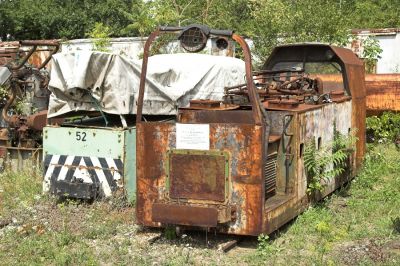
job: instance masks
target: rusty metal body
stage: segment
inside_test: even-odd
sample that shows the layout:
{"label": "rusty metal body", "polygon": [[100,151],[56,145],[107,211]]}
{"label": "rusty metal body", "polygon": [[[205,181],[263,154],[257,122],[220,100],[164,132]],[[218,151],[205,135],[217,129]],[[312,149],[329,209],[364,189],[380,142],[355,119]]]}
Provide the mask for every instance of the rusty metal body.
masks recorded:
{"label": "rusty metal body", "polygon": [[[22,41],[14,43],[0,43],[0,63],[3,76],[1,82],[2,92],[2,100],[0,103],[1,113],[0,124],[1,128],[0,147],[1,168],[11,168],[11,170],[20,170],[34,166],[39,166],[42,153],[41,147],[42,137],[42,130],[47,122],[47,111],[48,101],[50,93],[47,88],[49,80],[49,72],[43,68],[51,61],[51,56],[58,51],[59,47],[58,42],[52,41]],[[45,57],[40,59],[42,51],[47,53]],[[43,46],[51,47],[52,48],[38,49]],[[29,46],[29,50],[23,49]],[[17,158],[15,163],[13,158]]]}
{"label": "rusty metal body", "polygon": [[[366,110],[367,116],[373,115],[377,115],[381,114],[386,111],[400,112],[400,74],[365,74],[366,98]],[[341,75],[335,74],[325,74],[319,76],[323,81],[325,85],[325,83],[334,88],[338,89],[342,87],[343,79]]]}
{"label": "rusty metal body", "polygon": [[367,115],[374,115],[383,113],[385,111],[393,111],[400,112],[400,74],[367,74],[365,79],[367,96]]}
{"label": "rusty metal body", "polygon": [[[247,102],[231,109],[217,108],[206,103],[201,109],[197,100],[192,107],[181,108],[175,122],[143,122],[141,116],[145,84],[141,82],[137,116],[137,222],[145,226],[160,227],[171,225],[206,228],[218,232],[241,235],[255,235],[272,232],[296,216],[308,206],[310,199],[306,194],[307,180],[303,158],[305,142],[312,140],[324,145],[333,140],[335,130],[347,135],[351,128],[359,128],[357,149],[349,158],[347,174],[327,182],[324,190],[318,198],[326,196],[354,175],[363,157],[365,150],[365,90],[363,65],[352,52],[345,49],[326,45],[306,45],[277,47],[265,64],[263,73],[252,74],[249,49],[241,37],[234,34],[230,36],[241,45],[245,56],[247,83],[244,90],[239,90],[238,95],[247,98]],[[343,93],[338,93],[330,100],[330,92],[325,93],[330,101],[322,101],[322,85],[312,92],[307,92],[309,87],[303,87],[295,93],[287,86],[288,91],[279,95],[265,87],[261,88],[257,83],[266,84],[278,63],[293,61],[306,62],[333,61],[338,64],[343,74]],[[146,74],[148,52],[153,39],[164,30],[160,29],[152,34],[146,43],[142,68],[142,82]],[[293,75],[293,70],[284,71],[278,70],[279,74]],[[311,96],[318,96],[312,104],[306,103]],[[189,148],[193,144],[203,143],[200,148]],[[330,91],[329,86],[324,85],[324,90]],[[330,53],[330,57],[326,58],[326,53]]]}

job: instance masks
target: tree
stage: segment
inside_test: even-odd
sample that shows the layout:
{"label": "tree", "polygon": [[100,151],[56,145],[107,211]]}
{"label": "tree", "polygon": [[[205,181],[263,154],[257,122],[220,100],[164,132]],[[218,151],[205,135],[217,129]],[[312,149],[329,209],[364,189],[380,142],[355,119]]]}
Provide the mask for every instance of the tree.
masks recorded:
{"label": "tree", "polygon": [[353,28],[388,27],[400,27],[400,7],[397,0],[245,0],[0,0],[0,36],[3,40],[7,39],[21,39],[86,38],[98,22],[109,29],[110,37],[129,36],[146,36],[159,25],[185,26],[194,23],[206,24],[213,28],[234,30],[238,33],[254,40],[255,48],[254,52],[257,57],[263,59],[268,55],[273,47],[280,43],[314,41],[343,45],[348,42],[349,32]]}
{"label": "tree", "polygon": [[366,1],[362,0],[354,0],[352,12],[353,16],[350,25],[353,28],[395,28],[400,27],[400,6],[398,0],[370,0]]}
{"label": "tree", "polygon": [[129,22],[128,18],[124,15],[124,11],[129,9],[134,1],[130,0],[29,0],[4,0],[0,2],[0,35],[4,41],[10,35],[9,39],[47,39],[62,38],[69,39],[86,37],[94,27],[96,22],[101,23],[110,28],[113,36],[123,36],[122,30]]}

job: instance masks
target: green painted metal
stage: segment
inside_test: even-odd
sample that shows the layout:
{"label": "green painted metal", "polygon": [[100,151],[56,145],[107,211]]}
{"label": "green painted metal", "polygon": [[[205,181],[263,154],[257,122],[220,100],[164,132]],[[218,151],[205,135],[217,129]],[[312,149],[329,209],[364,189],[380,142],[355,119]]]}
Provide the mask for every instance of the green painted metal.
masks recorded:
{"label": "green painted metal", "polygon": [[136,128],[132,127],[125,129],[120,128],[80,127],[74,127],[46,126],[43,131],[43,155],[58,155],[81,156],[101,157],[117,159],[121,159],[124,165],[124,171],[123,178],[124,188],[129,201],[134,201],[136,197]]}
{"label": "green painted metal", "polygon": [[125,135],[124,150],[125,156],[125,160],[123,160],[124,164],[124,173],[125,191],[127,192],[128,200],[133,203],[136,199],[136,128],[132,128],[124,131]]}
{"label": "green painted metal", "polygon": [[45,127],[43,133],[43,142],[44,154],[55,154],[79,156],[88,156],[105,157],[122,159],[124,152],[124,136],[125,138],[124,130],[117,128],[112,128],[108,129],[104,128],[89,128],[67,127]]}

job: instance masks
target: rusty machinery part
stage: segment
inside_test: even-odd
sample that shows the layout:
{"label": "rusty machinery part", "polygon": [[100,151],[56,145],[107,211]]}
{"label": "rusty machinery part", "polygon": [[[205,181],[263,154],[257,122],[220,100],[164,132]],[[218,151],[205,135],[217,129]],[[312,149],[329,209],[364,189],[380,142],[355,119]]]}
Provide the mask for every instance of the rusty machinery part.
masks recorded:
{"label": "rusty machinery part", "polygon": [[[47,99],[50,93],[47,89],[49,81],[49,72],[42,70],[50,60],[53,54],[57,52],[59,48],[59,43],[54,41],[21,41],[18,43],[22,46],[32,46],[32,47],[24,58],[17,64],[10,64],[7,66],[10,70],[12,74],[9,81],[10,96],[2,111],[2,118],[9,123],[18,122],[8,116],[8,110],[13,103],[17,96],[22,97],[26,97],[26,92],[28,88],[33,88],[34,97]],[[25,65],[32,54],[36,51],[38,46],[48,46],[53,47],[50,53],[42,63],[36,68]]]}
{"label": "rusty machinery part", "polygon": [[54,41],[35,41],[27,40],[25,41],[21,41],[18,43],[22,46],[30,46],[32,47],[22,60],[18,63],[17,64],[13,64],[9,66],[10,70],[14,70],[22,68],[26,63],[28,60],[37,49],[38,46],[48,46],[53,47],[53,48],[50,53],[37,69],[41,69],[44,68],[51,59],[52,55],[54,55],[59,49],[60,45],[58,42]]}
{"label": "rusty machinery part", "polygon": [[193,25],[186,28],[179,34],[178,38],[180,41],[181,45],[186,51],[191,52],[198,52],[202,50],[203,50],[206,45],[209,34],[209,29],[206,27],[199,25]]}
{"label": "rusty machinery part", "polygon": [[240,106],[239,105],[229,104],[222,103],[221,101],[212,100],[208,99],[194,99],[189,102],[190,103],[189,107],[180,108],[180,109],[203,110],[212,110],[216,111],[221,110],[232,110],[240,108]]}
{"label": "rusty machinery part", "polygon": [[228,46],[228,41],[226,37],[230,37],[233,35],[233,31],[225,30],[221,30],[211,29],[207,26],[199,24],[192,24],[186,27],[172,27],[166,26],[158,28],[160,32],[178,32],[178,40],[180,41],[182,48],[189,52],[198,52],[202,50],[206,45],[208,38],[212,35],[219,37],[216,42],[219,49],[226,49]]}
{"label": "rusty machinery part", "polygon": [[[8,93],[4,98],[6,103],[0,103],[2,108],[1,114],[2,122],[2,126],[8,128],[9,138],[13,146],[34,147],[36,143],[41,141],[41,132],[47,121],[47,110],[50,91],[48,90],[49,78],[49,72],[44,68],[59,48],[59,43],[52,41],[20,41],[19,45],[32,47],[21,60],[16,59],[14,62],[9,62],[5,67],[9,70],[11,74],[2,85],[7,89]],[[49,54],[39,66],[35,67],[27,64],[29,59],[38,48],[40,46],[47,46],[52,47]]]}
{"label": "rusty machinery part", "polygon": [[[271,71],[253,72],[253,77],[258,94],[263,100],[276,99],[287,99],[293,96],[302,103],[313,104],[319,104],[327,101],[326,98],[330,95],[323,95],[323,83],[321,79],[317,77],[315,78],[310,78],[308,74],[301,70],[299,74],[292,74],[297,71],[289,70],[280,71]],[[225,88],[224,103],[229,104],[233,104],[248,105],[249,101],[248,96],[248,92],[246,84],[239,85]],[[283,76],[279,74],[285,74]]]}
{"label": "rusty machinery part", "polygon": [[[312,200],[307,193],[307,176],[304,170],[304,153],[305,143],[310,140],[316,141],[318,147],[329,144],[336,132],[331,126],[334,121],[339,121],[336,131],[345,132],[362,124],[356,123],[364,117],[359,109],[365,96],[365,85],[362,81],[364,77],[362,61],[345,49],[324,45],[317,50],[314,44],[305,46],[314,56],[316,50],[324,61],[327,49],[334,51],[343,70],[343,89],[349,88],[349,97],[341,102],[324,105],[314,105],[302,104],[301,99],[304,95],[284,94],[277,90],[278,85],[284,84],[286,90],[300,90],[291,86],[302,85],[300,80],[294,81],[295,85],[288,86],[289,82],[297,79],[304,71],[299,70],[277,73],[273,73],[273,79],[262,78],[272,73],[263,73],[250,77],[257,82],[258,90],[245,84],[233,88],[248,99],[250,109],[241,108],[233,111],[181,110],[176,124],[163,122],[137,124],[137,182],[137,222],[146,226],[164,227],[168,225],[213,228],[218,232],[239,235],[257,235],[261,233],[270,234],[305,210],[309,204],[328,195],[355,175],[356,171],[357,156],[363,155],[358,148],[350,152],[346,166],[349,175],[332,179],[324,192]],[[178,123],[192,127],[196,124],[206,124],[209,129],[204,139],[209,145],[208,150],[193,150],[177,147],[177,135],[181,132]],[[273,89],[278,93],[278,97],[271,97],[262,104],[271,110],[267,112],[272,121],[258,126],[253,119],[254,104],[252,92],[259,97],[271,90],[268,86],[271,81],[278,83]],[[325,94],[319,86],[319,80],[314,80],[317,87],[313,92],[319,99],[329,93],[334,98],[341,99],[345,93],[333,91],[325,82]],[[292,51],[303,63],[307,50],[299,52],[297,46],[289,46],[290,49],[274,60],[287,62],[285,55]],[[193,105],[205,105],[209,108],[217,108],[218,102],[194,101]],[[280,81],[285,76],[290,78]],[[269,69],[274,69],[272,63]]]}
{"label": "rusty machinery part", "polygon": [[[20,68],[13,71],[9,81],[9,95],[7,100],[5,104],[2,109],[2,119],[8,123],[12,127],[19,127],[21,122],[20,115],[9,115],[9,111],[14,102],[17,98],[19,99],[30,98],[30,100],[35,106],[33,107],[39,111],[39,112],[47,109],[47,103],[50,93],[47,88],[49,81],[49,76],[47,71],[42,71],[29,67],[23,67],[25,68]],[[28,116],[31,114],[27,114]]]}
{"label": "rusty machinery part", "polygon": [[142,122],[142,113],[144,96],[145,82],[147,71],[147,67],[151,44],[159,35],[167,33],[173,33],[177,34],[183,48],[191,52],[197,52],[204,48],[209,37],[217,37],[221,48],[225,47],[225,42],[228,43],[228,37],[239,44],[243,51],[246,71],[246,87],[248,92],[249,102],[251,103],[255,124],[260,125],[267,121],[264,109],[261,106],[261,102],[253,81],[250,49],[244,38],[229,30],[221,30],[211,29],[204,25],[193,24],[186,27],[174,27],[164,26],[151,33],[146,42],[144,48],[143,60],[140,81],[136,120],[137,124]]}

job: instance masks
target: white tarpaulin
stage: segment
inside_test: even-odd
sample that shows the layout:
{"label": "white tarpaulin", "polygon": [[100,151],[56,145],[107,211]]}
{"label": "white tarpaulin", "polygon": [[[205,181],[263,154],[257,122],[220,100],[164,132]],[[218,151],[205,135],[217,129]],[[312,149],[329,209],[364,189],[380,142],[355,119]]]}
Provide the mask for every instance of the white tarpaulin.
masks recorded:
{"label": "white tarpaulin", "polygon": [[[103,112],[113,114],[135,114],[138,95],[141,66],[141,61],[131,61],[119,55],[97,52],[76,52],[69,54],[57,54],[53,56],[53,64],[49,89],[52,93],[50,99],[48,117],[55,117],[75,111],[97,111],[101,108]],[[156,55],[149,58],[143,113],[157,115],[167,115],[176,114],[177,107],[188,106],[190,99],[203,99],[222,100],[224,92],[224,87],[237,85],[244,83],[245,73],[244,62],[239,59],[227,57],[198,54],[169,54],[167,55]]]}

